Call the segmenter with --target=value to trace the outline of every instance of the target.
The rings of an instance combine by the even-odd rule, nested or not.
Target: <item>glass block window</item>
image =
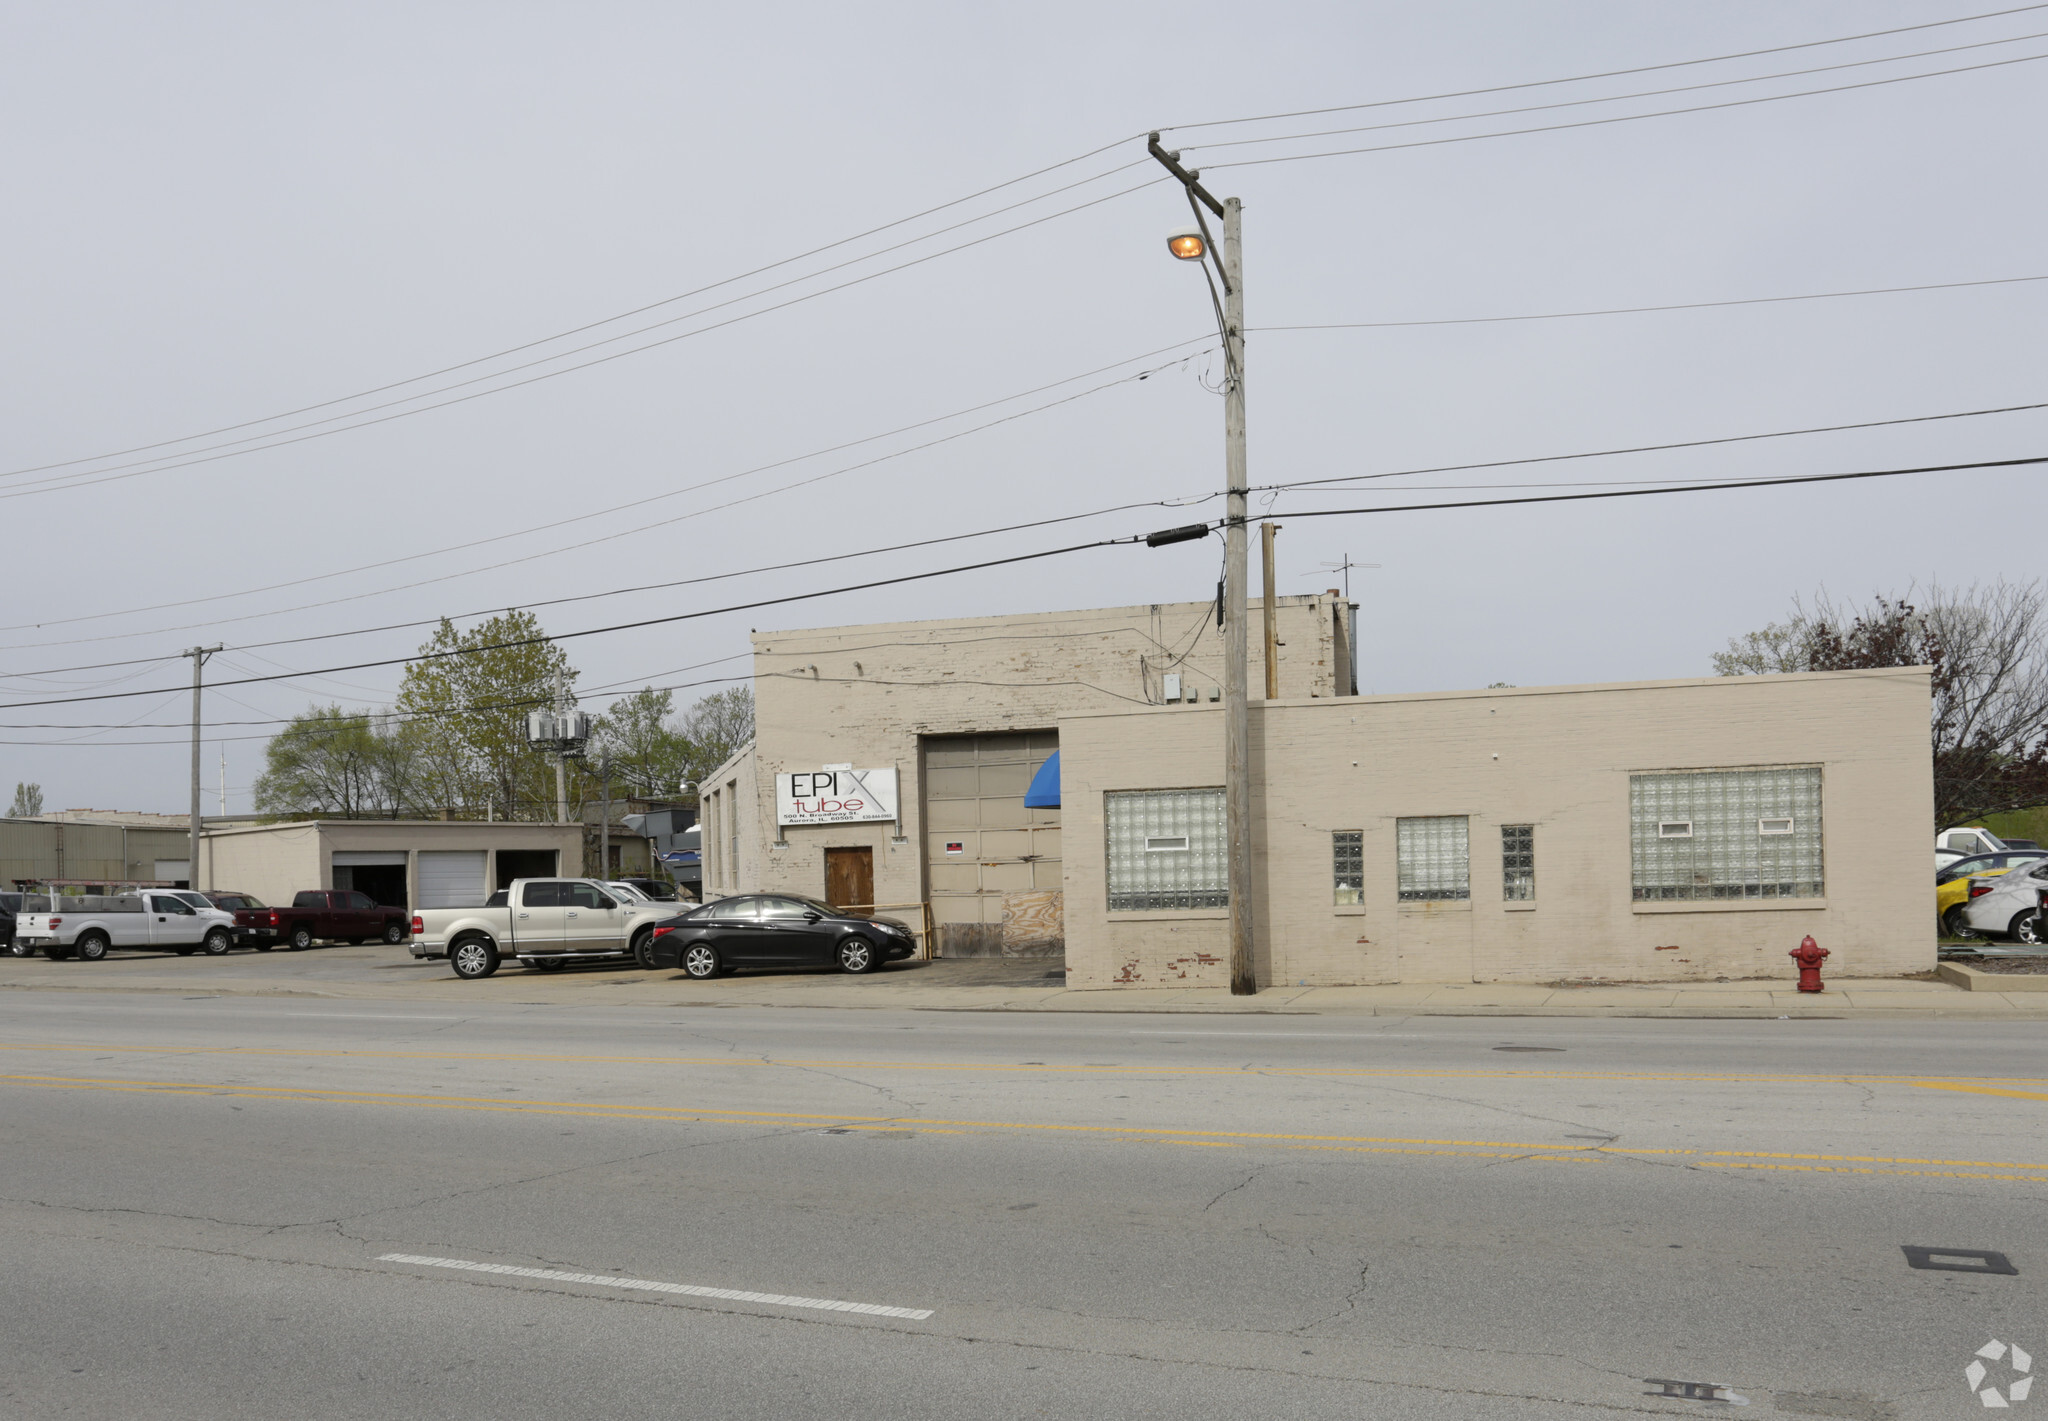
[[[1397,819],[1398,898],[1402,901],[1445,901],[1469,899],[1469,823],[1465,816],[1441,816]]]
[[[1534,825],[1502,825],[1503,900],[1508,901],[1533,901],[1535,896]]]
[[[1228,906],[1224,790],[1208,789],[1109,792],[1106,797],[1108,873],[1108,906],[1109,910],[1184,909]]]
[[[1638,901],[1803,898],[1824,896],[1821,827],[1821,770],[1817,767],[1781,768],[1632,775],[1630,783],[1633,898]]]
[[[1363,904],[1363,836],[1361,830],[1335,831],[1332,836],[1334,903],[1339,906]]]

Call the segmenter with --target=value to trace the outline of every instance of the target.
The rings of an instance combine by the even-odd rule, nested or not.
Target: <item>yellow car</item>
[[[2039,850],[2008,851],[1974,855],[1955,861],[1937,872],[1937,918],[1942,932],[1951,937],[1975,937],[1975,933],[1964,920],[1962,909],[1969,901],[1971,880],[1996,877],[2021,864],[2034,862],[2048,856]]]

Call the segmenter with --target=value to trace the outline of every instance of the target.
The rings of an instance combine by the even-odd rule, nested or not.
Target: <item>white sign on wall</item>
[[[897,771],[893,768],[859,769],[839,768],[776,774],[777,822],[781,825],[823,824],[896,820],[898,816]]]

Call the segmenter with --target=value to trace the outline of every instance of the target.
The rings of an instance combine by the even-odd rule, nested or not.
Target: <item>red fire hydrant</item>
[[[1817,993],[1825,990],[1821,980],[1821,963],[1829,954],[1828,950],[1819,947],[1812,936],[1808,935],[1802,941],[1800,947],[1788,953],[1800,967],[1797,988],[1802,993]]]

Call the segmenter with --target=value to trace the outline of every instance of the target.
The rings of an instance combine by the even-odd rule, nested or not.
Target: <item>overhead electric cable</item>
[[[2048,38],[2048,32],[2033,32],[1966,44],[1794,70],[1724,79],[1658,89],[1467,113],[1320,130],[1186,145],[1183,153],[1208,152],[1223,149],[1456,122],[1664,96],[1886,64]]]
[[[1144,136],[1136,133],[1072,157],[910,215],[712,283],[553,334],[421,374],[272,415],[152,443],[58,462],[7,471],[2,477],[92,463],[228,433],[377,395],[565,339],[742,281],[836,249],[1088,159]]]
[[[1640,74],[1796,51],[1968,23],[2048,9],[2048,4],[2037,3],[1960,17],[1824,39],[1608,71],[1426,95],[1281,112],[1224,120],[1211,120],[1163,127],[1159,132],[1180,131],[1263,122],[1484,95]]]
[[[571,640],[792,603],[1071,554],[1092,549],[1145,542],[1142,533],[866,582],[556,634],[524,638],[478,646],[210,683],[222,687],[263,683],[363,669],[468,656],[490,651]],[[1545,495],[1527,498],[1292,512],[1274,516],[1314,517],[1635,497],[1702,491],[1872,479],[1926,473],[2048,465],[2048,455],[1821,475],[1806,475],[1581,494]],[[168,687],[0,704],[2,710],[172,694],[184,688]]]
[[[1426,467],[1372,474],[1338,476],[1251,487],[1253,492],[1294,490],[1320,485],[1343,484],[1428,474],[1531,465],[1728,444],[1818,434],[2048,409],[2048,401],[1967,411],[1820,426],[1544,456]]]
[[[2048,464],[2048,455],[2022,458],[1819,475],[1778,476],[1758,479],[1705,482],[1687,485],[1627,489],[1592,493],[1539,495],[1527,497],[1339,509],[1277,510],[1272,517],[1321,517],[1584,501],[1699,492],[1874,479],[1916,474],[1983,469],[2013,468]]]
[[[1399,321],[1357,322],[1280,325],[1247,327],[1248,333],[1298,332],[1320,330],[1413,328],[1554,320],[1773,304],[2038,282],[2048,280],[2048,275],[2024,276],[1766,297],[1510,315]]]
[[[475,655],[485,652],[558,642],[803,601],[1048,558],[1091,549],[1142,542],[1144,535],[1133,535],[992,559],[970,564],[736,604],[631,621],[578,631],[521,638],[483,645],[278,674],[208,682],[209,687],[255,684],[341,672]],[[168,694],[183,688],[170,687],[18,702],[0,703],[0,709],[16,709]]]
[[[1170,179],[1165,176],[1147,179],[1133,186],[846,281],[700,327],[572,365],[434,403],[291,437],[251,443],[246,448],[144,461],[145,467],[129,467],[127,472],[87,470],[41,487],[19,487],[0,495],[0,500],[37,496],[210,463],[373,426],[516,389],[702,335],[841,291],[1121,198]],[[1144,165],[1142,159],[1111,172]]]
[[[500,543],[520,537],[553,532],[570,525],[600,519],[701,490],[971,415],[1148,359],[1213,337],[1199,335],[1036,387],[867,436],[780,459],[729,474],[634,499],[586,513],[570,515],[512,531],[466,541],[451,548],[444,545],[421,552],[237,591],[23,624],[0,625],[0,632],[39,629],[254,596],[297,586],[359,574]],[[1053,409],[1086,395],[1127,383],[1142,381],[1179,362],[1175,360],[1154,369],[1110,381],[1078,395],[1063,398],[965,430],[942,439],[904,449],[834,473],[842,473],[912,453],[1031,414]],[[290,608],[268,610],[251,616],[267,617],[378,595],[404,587]],[[38,643],[29,645],[77,644],[79,640],[116,640],[188,629],[176,627],[90,639],[70,639],[62,643]],[[666,524],[652,523],[609,534],[602,540],[607,542]],[[545,556],[571,551],[589,544],[550,547]],[[508,564],[500,563],[458,575],[465,576],[490,572]],[[428,585],[424,582],[405,585],[409,587]],[[211,622],[190,625],[216,625]],[[451,580],[445,577],[428,581]]]
[[[1756,105],[1792,99],[1852,91],[1936,77],[1943,77],[2048,59],[2048,52],[1946,69],[1787,93],[1632,114],[1476,134],[1456,135],[1397,143],[1264,158],[1240,159],[1206,165],[1205,173],[1247,166],[1257,166],[1444,145],[1616,124],[1648,119]]]

